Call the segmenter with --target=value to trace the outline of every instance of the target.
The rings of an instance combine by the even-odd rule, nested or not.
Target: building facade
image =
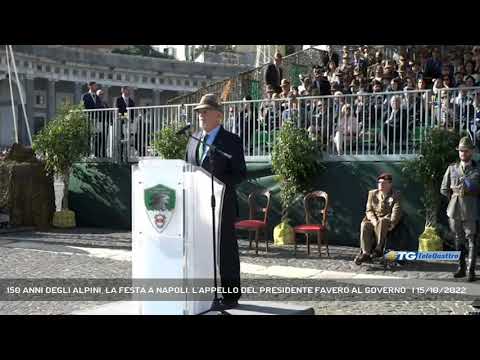
[[[164,105],[172,97],[192,92],[210,83],[228,78],[248,69],[248,67],[235,65],[181,62],[176,60],[153,58],[116,54],[79,47],[48,45],[17,45],[13,46],[16,65],[19,77],[18,86],[12,72],[14,104],[21,143],[28,144],[28,138],[18,88],[22,92],[31,133],[36,133],[51,119],[55,116],[57,109],[64,103],[80,103],[82,94],[86,92],[88,81],[96,81],[98,86],[105,91],[104,101],[113,108],[115,99],[119,95],[121,86],[130,86],[131,94],[137,106]],[[0,148],[13,144],[14,134],[14,127],[5,48],[0,48]]]

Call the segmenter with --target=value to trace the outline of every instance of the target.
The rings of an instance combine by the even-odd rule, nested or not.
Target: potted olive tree
[[[448,130],[441,128],[433,128],[428,131],[425,140],[422,144],[419,155],[415,159],[406,161],[401,171],[411,179],[420,183],[423,187],[423,196],[421,200],[423,204],[423,211],[425,218],[425,227],[424,231],[419,238],[419,251],[439,251],[443,250],[443,243],[441,238],[438,233],[438,216],[441,204],[441,200],[440,188],[445,171],[450,164],[458,159],[458,152],[455,150],[461,136],[455,131]]]
[[[155,155],[160,157],[164,159],[185,159],[186,148],[188,141],[188,137],[185,135],[177,135],[176,132],[186,124],[180,124],[178,125],[165,127],[155,134],[153,145],[153,150]]]
[[[83,110],[83,105],[79,105],[65,104],[58,112],[55,118],[48,122],[44,128],[34,137],[32,147],[35,152],[44,162],[47,174],[60,178],[63,183],[63,196],[61,202],[61,210],[55,212],[53,219],[53,226],[67,228],[76,226],[75,219],[75,213],[69,209],[68,196],[69,180],[73,165],[89,154],[89,148],[90,132],[88,122],[88,118],[86,114]]]
[[[292,244],[295,236],[293,229],[289,223],[289,211],[299,196],[304,195],[313,190],[314,180],[325,168],[321,161],[322,155],[321,151],[317,143],[309,137],[306,129],[299,129],[292,121],[285,121],[278,135],[272,151],[272,167],[273,171],[276,176],[280,186],[280,195],[282,207],[282,222],[274,228],[274,234],[275,244]]]

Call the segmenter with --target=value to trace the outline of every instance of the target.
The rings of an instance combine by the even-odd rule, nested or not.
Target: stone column
[[[74,103],[76,104],[80,104],[82,100],[82,87],[83,83],[77,82],[75,82],[74,85]]]
[[[49,78],[48,82],[47,95],[47,119],[48,121],[52,120],[55,116],[56,112],[56,100],[55,85],[56,81],[54,80],[50,80]]]
[[[34,77],[29,75],[28,74],[25,78],[25,100],[25,106],[30,129],[32,135],[33,137],[34,131],[34,103],[35,99],[34,92]]]
[[[153,106],[157,106],[162,105],[161,102],[161,90],[154,89],[153,92]]]
[[[103,97],[103,101],[107,104],[108,108],[111,108],[113,104],[113,102],[110,98],[109,92],[110,86],[104,85],[102,85],[101,89],[102,89],[104,93]]]
[[[139,103],[139,99],[136,96],[136,91],[139,89],[136,87],[130,87],[129,85],[129,95],[131,99],[132,99],[135,103],[137,107]]]

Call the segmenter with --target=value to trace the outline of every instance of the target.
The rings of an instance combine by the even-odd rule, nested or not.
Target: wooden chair
[[[250,194],[248,199],[249,207],[249,220],[243,220],[235,223],[235,229],[240,230],[245,230],[249,232],[249,249],[251,249],[252,239],[252,233],[255,232],[256,254],[258,254],[258,249],[259,233],[263,230],[266,247],[266,252],[268,252],[268,239],[267,235],[268,225],[268,220],[269,214],[271,207],[271,192],[267,190],[262,191],[257,191]],[[267,203],[265,208],[258,207],[257,198],[262,196],[267,199]],[[256,220],[255,216],[257,212],[263,212],[264,214],[263,220]]]
[[[328,193],[321,191],[316,191],[306,195],[304,199],[304,203],[306,220],[306,224],[296,226],[294,229],[295,234],[305,234],[307,245],[307,254],[310,255],[310,234],[316,234],[317,236],[318,249],[319,257],[321,257],[321,246],[323,242],[326,247],[327,256],[330,257],[328,243],[325,234],[327,230],[327,213],[329,204],[328,199]],[[318,224],[312,223],[313,219],[311,206],[312,202],[317,199],[324,199],[324,208],[320,211],[322,215],[322,223]],[[295,241],[294,253],[296,254],[297,249],[296,238]]]

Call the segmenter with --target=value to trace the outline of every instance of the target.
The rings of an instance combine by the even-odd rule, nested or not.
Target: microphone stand
[[[201,144],[205,144],[209,149],[210,172],[211,178],[211,198],[212,220],[212,228],[213,250],[213,257],[214,279],[214,298],[211,305],[210,309],[206,311],[199,314],[200,315],[213,311],[219,312],[223,315],[232,315],[225,311],[218,297],[217,280],[217,272],[216,261],[217,257],[216,252],[216,228],[215,215],[216,201],[214,193],[214,189],[213,160],[215,154],[220,154],[228,159],[232,159],[232,156],[220,150],[212,144],[211,145],[202,140],[190,134],[188,136],[196,140]]]

